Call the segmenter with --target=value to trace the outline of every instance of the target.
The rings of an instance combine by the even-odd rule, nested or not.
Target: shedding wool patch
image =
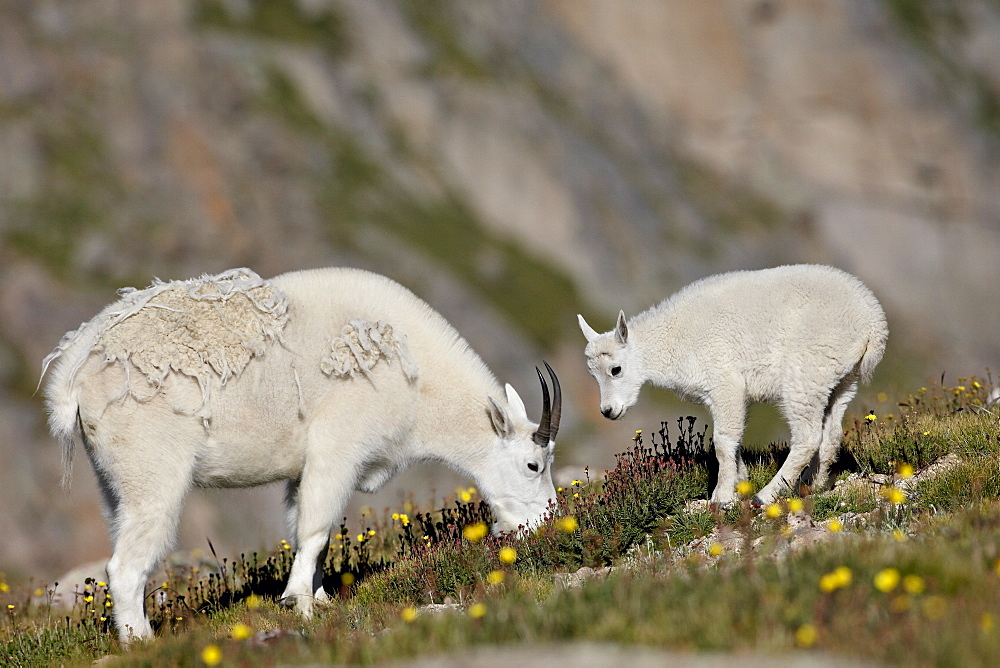
[[[287,320],[287,296],[251,270],[243,268],[231,270],[218,275],[180,281],[163,282],[158,279],[147,289],[126,288],[121,291],[121,308],[110,314],[99,335],[95,350],[103,353],[108,363],[119,362],[129,371],[128,363],[142,374],[157,393],[170,372],[175,372],[196,379],[201,389],[203,402],[199,415],[207,422],[210,418],[209,394],[212,379],[217,377],[222,384],[242,373],[253,358],[262,355],[273,340],[279,339]],[[142,399],[151,398],[136,395],[130,383],[123,393]]]
[[[353,320],[342,328],[340,335],[331,341],[331,351],[320,360],[320,369],[327,375],[344,377],[348,376],[352,377],[359,372],[369,378],[371,369],[383,358],[389,364],[395,359],[399,360],[403,371],[409,381],[417,379],[418,369],[406,343],[405,335],[396,336],[391,325],[382,321]]]

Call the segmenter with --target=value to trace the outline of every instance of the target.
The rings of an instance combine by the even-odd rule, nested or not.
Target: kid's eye
[[[528,467],[531,471],[536,472],[538,471],[539,467],[537,463],[532,462],[527,464]]]
[[[612,376],[616,376],[616,377],[620,375],[622,370],[621,366],[616,366],[612,367],[611,372]]]

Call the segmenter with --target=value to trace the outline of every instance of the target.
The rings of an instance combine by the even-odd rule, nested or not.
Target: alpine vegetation
[[[146,290],[122,290],[120,299],[64,338],[43,363],[50,429],[63,443],[64,485],[70,475],[75,436],[79,434],[98,478],[114,553],[107,566],[117,628],[123,641],[153,635],[143,604],[146,581],[174,541],[184,496],[191,487],[243,487],[287,480],[287,517],[297,550],[282,600],[309,618],[314,602],[328,599],[320,583],[331,532],[353,490],[376,491],[398,471],[419,460],[440,461],[473,478],[498,519],[492,530],[497,533],[539,523],[556,495],[550,473],[561,410],[559,381],[546,363],[553,386],[552,398],[540,371],[543,405],[540,425],[531,421],[514,387],[501,385],[470,346],[443,317],[406,289],[385,277],[360,270],[333,268],[288,273],[266,281],[246,268],[184,281],[156,282]]]
[[[711,501],[724,504],[734,500],[736,481],[746,479],[746,468],[739,451],[749,402],[775,402],[791,429],[791,450],[775,477],[756,496],[758,503],[769,503],[801,481],[818,490],[824,486],[842,437],[842,417],[860,382],[868,382],[885,349],[888,332],[884,311],[871,291],[857,278],[831,266],[797,265],[754,271],[739,271],[712,276],[692,283],[661,303],[626,321],[622,311],[613,330],[600,335],[578,315],[584,336],[589,370],[600,386],[602,415],[617,420],[636,402],[645,381],[674,391],[685,399],[706,405],[711,412],[719,476]]]

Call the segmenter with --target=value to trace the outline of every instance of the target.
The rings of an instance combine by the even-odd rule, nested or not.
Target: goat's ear
[[[617,341],[623,345],[627,343],[628,337],[628,329],[623,309],[619,314],[615,330],[615,337]]]
[[[508,408],[514,415],[514,417],[520,418],[526,421],[528,420],[525,405],[514,388],[510,384],[506,384],[505,386]]]
[[[509,437],[513,432],[513,424],[506,410],[496,402],[493,397],[488,395],[487,397],[488,407],[488,412],[495,430],[500,437]]]
[[[578,314],[578,322],[583,334],[588,342],[592,341],[594,339],[599,335],[585,320],[582,315]]]

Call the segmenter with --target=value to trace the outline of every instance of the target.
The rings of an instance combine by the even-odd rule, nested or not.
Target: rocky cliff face
[[[595,325],[609,326],[618,307],[633,313],[708,272],[800,261],[833,263],[861,276],[884,301],[891,321],[890,351],[877,384],[980,371],[999,357],[1000,301],[993,277],[1000,262],[1000,97],[1000,10],[991,2],[854,1],[837,3],[760,0],[746,2],[566,0],[490,3],[293,0],[95,0],[85,3],[8,1],[0,9],[0,483],[9,511],[0,515],[0,570],[45,575],[107,551],[91,477],[80,465],[71,495],[55,494],[58,455],[33,392],[41,359],[66,332],[114,298],[113,288],[249,265],[263,276],[316,265],[349,264],[385,273],[413,288],[454,322],[496,371],[537,404],[532,367],[543,354],[554,363],[568,388],[563,463],[604,463],[628,434],[596,417],[596,389],[583,368],[574,314],[582,309]],[[280,536],[276,493],[248,493],[229,534],[218,528],[219,509],[236,505],[231,496],[194,498],[184,524],[182,543],[202,545],[206,533],[234,552]],[[650,429],[666,414],[652,394],[634,426]]]

